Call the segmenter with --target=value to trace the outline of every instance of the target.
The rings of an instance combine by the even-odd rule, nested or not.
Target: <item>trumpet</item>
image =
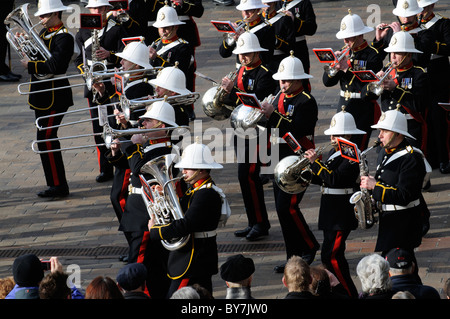
[[[336,61],[330,64],[326,64],[324,67],[324,71],[330,76],[335,76],[338,71],[336,70],[335,66],[345,57],[347,53],[351,48],[352,47],[347,45],[343,48],[344,50],[340,55]]]
[[[143,129],[136,129],[118,130],[112,128],[106,123],[103,127],[103,132],[86,134],[48,139],[40,140],[36,140],[32,141],[31,147],[34,152],[40,154],[57,152],[69,150],[73,150],[87,148],[102,146],[109,148],[114,144],[113,140],[120,137],[130,136],[130,135],[146,133],[158,131],[170,131],[178,129],[189,129],[189,126],[182,126],[161,128]],[[94,136],[102,136],[105,143],[83,145],[61,148],[49,150],[39,150],[39,144],[44,143],[67,140],[86,137],[91,137]]]
[[[234,45],[236,41],[234,38],[234,36],[240,32],[246,25],[246,23],[243,19],[242,21],[238,23],[236,28],[235,29],[235,33],[225,33],[224,36],[224,40],[228,46],[232,46]]]
[[[378,96],[380,96],[384,90],[382,86],[382,84],[386,78],[390,75],[391,71],[396,68],[396,65],[394,63],[390,63],[386,66],[389,67],[384,71],[384,75],[376,82],[370,82],[368,85],[368,90]]]

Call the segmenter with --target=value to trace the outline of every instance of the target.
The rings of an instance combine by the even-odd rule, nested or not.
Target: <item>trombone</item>
[[[351,48],[352,47],[347,45],[343,48],[344,50],[340,55],[337,60],[338,61],[332,62],[334,63],[327,64],[324,66],[324,70],[329,76],[333,76],[336,75],[337,71],[335,67],[343,58]]]
[[[370,82],[368,85],[368,90],[378,96],[380,96],[384,90],[382,86],[381,86],[384,81],[390,74],[392,70],[396,68],[396,64],[389,62],[390,63],[385,66],[388,67],[384,72],[384,75],[376,82]]]
[[[120,137],[130,136],[130,135],[146,133],[158,131],[170,131],[178,129],[188,129],[189,131],[189,126],[166,127],[164,128],[140,129],[136,129],[118,130],[112,128],[106,123],[103,127],[103,132],[86,134],[48,139],[42,140],[34,140],[31,145],[32,150],[36,153],[40,154],[58,152],[62,151],[71,150],[101,146],[105,146],[109,149],[113,143],[114,144],[113,140]],[[49,150],[39,150],[38,144],[43,143],[66,140],[85,137],[90,137],[93,136],[103,136],[104,143],[75,146],[55,149]]]
[[[127,80],[132,74],[139,73],[144,73],[145,76],[151,75],[155,75],[163,67],[157,67],[146,69],[139,69],[124,71],[117,71],[113,69],[107,69],[105,63],[97,62],[92,64],[87,72],[80,74],[58,77],[32,82],[31,84],[35,84],[58,80],[64,79],[83,78],[85,81],[85,83],[77,84],[42,90],[34,91],[23,91],[21,86],[30,86],[29,82],[18,84],[18,90],[19,94],[26,95],[69,88],[71,88],[83,86],[87,86],[88,90],[92,90],[93,84],[100,82],[104,79],[113,77],[117,74],[118,75],[123,75]],[[98,71],[93,71],[96,69],[101,69]]]

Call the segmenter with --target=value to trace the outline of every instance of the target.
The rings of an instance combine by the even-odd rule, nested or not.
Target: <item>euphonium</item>
[[[384,81],[390,74],[393,68],[394,69],[396,67],[393,63],[389,63],[387,66],[389,67],[384,71],[384,75],[381,77],[379,81],[375,82],[370,82],[368,85],[368,90],[378,96],[380,96],[384,90],[382,86],[381,86]]]
[[[360,188],[360,191],[356,192],[352,195],[350,199],[350,203],[355,205],[354,209],[356,217],[358,220],[359,227],[362,229],[368,229],[372,227],[377,221],[377,217],[375,216],[379,211],[369,191],[364,188]],[[373,146],[367,149],[361,153],[359,165],[360,169],[360,176],[369,176],[369,171],[366,160],[366,154],[375,147],[381,143],[378,140]]]
[[[275,166],[274,173],[274,179],[279,188],[285,192],[291,194],[297,194],[306,190],[311,182],[313,173],[310,168],[310,161],[302,155],[292,155],[284,158]],[[325,147],[319,147],[315,149],[318,156],[322,154]]]
[[[42,23],[40,22],[34,25],[31,24],[28,13],[28,3],[26,3],[12,11],[4,20],[7,30],[6,38],[10,44],[15,50],[21,59],[26,56],[30,61],[46,61],[52,57],[51,53],[43,42],[38,33],[34,29]],[[51,74],[34,74],[35,77],[40,80],[49,78],[54,76]],[[13,24],[15,25],[11,28],[7,25]],[[20,33],[19,37],[14,33]]]
[[[154,180],[145,181],[144,177],[140,175],[141,182],[143,186],[142,198],[146,204],[147,210],[151,218],[155,218],[157,225],[167,224],[173,221],[184,218],[184,214],[179,202],[173,182],[183,177],[174,178],[172,172],[174,160],[177,155],[173,154],[166,154],[158,157],[144,164],[140,172],[144,174],[149,174],[153,176]],[[162,240],[162,245],[168,250],[173,251],[181,248],[190,240],[190,235],[169,240]],[[162,189],[162,196],[157,190],[153,190],[149,183],[156,182]]]
[[[207,116],[212,118],[216,120],[224,120],[230,117],[233,106],[224,104],[224,99],[227,93],[220,85],[215,85],[204,93],[202,100],[202,107],[204,112]],[[237,75],[237,70],[229,73],[226,77],[233,81],[234,81]]]
[[[324,67],[324,71],[330,76],[332,76],[336,75],[338,71],[336,70],[335,65],[338,64],[351,48],[351,47],[347,45],[343,48],[344,50],[340,55],[337,60],[337,62],[334,62],[330,64],[326,64]]]

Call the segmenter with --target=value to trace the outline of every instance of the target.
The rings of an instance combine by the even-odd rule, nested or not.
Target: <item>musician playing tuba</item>
[[[352,280],[347,261],[345,257],[346,241],[351,231],[357,228],[358,224],[354,211],[354,207],[349,200],[354,191],[360,172],[359,165],[341,156],[337,142],[337,138],[341,137],[350,140],[351,136],[356,134],[363,135],[364,131],[357,129],[353,116],[344,109],[333,116],[329,128],[323,132],[330,137],[332,148],[328,154],[327,159],[323,161],[319,159],[314,149],[307,150],[304,155],[310,161],[313,174],[312,183],[321,185],[321,197],[318,226],[323,232],[323,242],[321,246],[321,260],[323,265],[338,278],[350,297],[357,298],[358,292]]]
[[[301,60],[295,57],[292,51],[290,56],[282,60],[278,68],[278,72],[273,75],[273,79],[279,82],[280,91],[272,103],[262,103],[262,111],[267,119],[269,128],[278,128],[280,137],[290,132],[300,144],[303,150],[314,148],[314,131],[318,117],[318,107],[315,99],[303,84],[302,80],[312,78],[312,76],[304,72]],[[319,244],[299,208],[299,204],[305,192],[304,190],[298,194],[289,194],[281,190],[278,185],[274,182],[274,195],[276,208],[286,247],[286,260],[295,255],[302,257],[307,263],[311,264],[319,247]],[[271,161],[279,160],[295,154],[287,144],[282,143],[282,139],[278,137],[279,147],[279,154],[271,153]],[[284,269],[284,264],[275,267],[276,273],[282,273]]]
[[[168,275],[171,279],[171,285],[167,296],[169,297],[178,289],[185,285],[199,284],[213,294],[211,277],[218,272],[218,266],[217,235],[216,231],[222,214],[222,205],[226,205],[225,196],[220,188],[216,186],[210,174],[211,169],[221,169],[222,165],[215,162],[207,145],[196,143],[188,145],[183,152],[181,160],[174,167],[181,169],[184,176],[184,181],[188,187],[180,199],[180,203],[184,212],[184,218],[176,220],[166,225],[156,225],[153,218],[149,221],[150,237],[152,242],[191,235],[190,241],[183,247],[169,253],[168,264]]]
[[[141,116],[140,121],[145,129],[159,128],[163,129],[143,134],[136,134],[131,136],[131,142],[126,142],[116,139],[111,146],[112,156],[110,160],[123,167],[129,166],[131,172],[128,198],[126,200],[124,209],[120,224],[119,230],[123,231],[129,245],[128,262],[131,263],[139,261],[144,263],[148,269],[152,269],[147,280],[147,287],[152,298],[164,298],[167,291],[169,282],[166,275],[165,269],[168,251],[162,246],[160,241],[149,241],[147,236],[149,215],[142,197],[142,186],[139,175],[144,164],[162,155],[170,154],[174,149],[170,139],[170,133],[165,128],[178,126],[175,122],[175,113],[171,105],[163,101],[154,102],[145,114]],[[148,180],[154,178],[148,174],[143,175]]]
[[[39,8],[35,15],[44,27],[39,33],[44,44],[49,50],[52,55],[49,59],[40,61],[31,61],[26,57],[21,60],[21,64],[26,68],[31,76],[31,85],[30,92],[41,90],[47,90],[43,92],[29,95],[28,103],[35,112],[36,118],[62,112],[66,112],[69,107],[73,105],[72,90],[69,88],[58,90],[51,90],[55,87],[68,86],[70,82],[66,79],[57,80],[40,83],[34,75],[37,74],[46,74],[63,75],[67,70],[74,51],[74,39],[62,22],[62,12],[70,10],[70,7],[64,6],[60,0],[39,0]],[[69,188],[66,178],[64,165],[61,152],[56,152],[49,154],[42,154],[40,155],[48,189],[38,193],[38,197],[65,197],[69,195]],[[57,138],[58,127],[43,131],[37,130],[37,141],[51,138]],[[53,141],[48,143],[39,143],[39,149],[42,151],[56,149],[60,149],[60,141]],[[57,125],[61,123],[63,116],[48,117],[43,124],[43,126]]]

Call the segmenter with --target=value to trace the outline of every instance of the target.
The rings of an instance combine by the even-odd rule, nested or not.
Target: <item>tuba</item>
[[[7,30],[6,37],[11,46],[13,47],[21,59],[26,57],[31,61],[44,61],[50,59],[52,55],[35,30],[37,26],[41,25],[41,21],[33,26],[28,14],[28,2],[10,12],[4,21]],[[34,75],[38,80],[47,79],[54,76],[51,74],[36,74]],[[10,24],[14,26],[11,27],[7,26]],[[21,35],[16,36],[16,32]]]
[[[361,188],[360,191],[354,193],[349,200],[351,204],[355,205],[354,209],[357,220],[358,218],[359,227],[362,229],[369,229],[377,222],[376,213],[379,213],[379,209],[376,204],[368,190],[364,188]],[[378,140],[373,146],[367,149],[361,153],[359,165],[360,169],[360,176],[369,176],[369,171],[366,160],[366,154],[372,149],[380,144]]]
[[[297,194],[305,191],[311,182],[313,174],[311,170],[309,160],[303,156],[292,155],[284,158],[275,166],[274,173],[274,179],[279,188],[283,191],[289,194]],[[325,148],[324,146],[314,149],[319,157],[322,154]]]
[[[215,85],[204,93],[202,100],[202,107],[204,112],[207,116],[219,121],[229,118],[234,107],[234,106],[227,105],[224,103],[224,99],[227,93],[220,85]],[[230,72],[227,76],[230,80],[234,81],[237,76],[237,70],[233,72]]]
[[[156,218],[156,225],[162,225],[170,223],[175,220],[184,218],[184,214],[180,205],[179,200],[174,187],[173,182],[183,177],[174,178],[172,172],[174,160],[177,155],[173,154],[166,154],[158,157],[144,164],[140,173],[153,175],[154,179],[146,181],[142,174],[139,175],[143,189],[142,196],[147,208],[150,218]],[[190,235],[179,238],[175,238],[168,240],[162,240],[162,244],[167,250],[172,251],[182,248],[190,240]],[[157,190],[153,190],[150,184],[156,182],[162,189],[162,195]]]

